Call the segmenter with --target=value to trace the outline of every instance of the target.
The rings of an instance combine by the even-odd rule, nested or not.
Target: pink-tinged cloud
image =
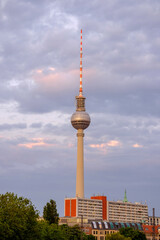
[[[103,148],[110,147],[116,147],[121,145],[122,144],[118,141],[116,140],[112,140],[106,143],[96,144],[90,144],[89,146],[92,148],[105,149]]]
[[[70,148],[73,148],[74,146],[74,144],[72,143],[68,143],[68,147]]]
[[[33,140],[32,138],[33,142],[26,143],[18,144],[19,147],[23,147],[31,149],[31,148],[40,146],[45,147],[49,147],[55,145],[53,144],[49,144],[44,142],[43,138],[33,138]]]
[[[44,91],[53,92],[61,91],[69,89],[72,85],[76,84],[75,79],[79,80],[77,77],[79,76],[79,70],[72,70],[64,72],[58,72],[52,67],[47,70],[51,70],[50,71],[46,73],[44,70],[36,70],[33,75],[33,78],[35,83],[37,87]]]
[[[79,69],[73,69],[68,71],[58,72],[54,67],[50,67],[46,69],[41,69],[35,70],[32,77],[36,85],[40,90],[50,92],[56,92],[56,94],[59,90],[61,93],[64,89],[66,91],[68,90],[75,85],[76,86],[78,81],[79,84]],[[86,70],[84,70],[83,73],[84,79],[87,78],[88,80],[89,76],[95,75],[94,74],[94,70],[90,69]],[[77,79],[77,83],[76,81]]]
[[[37,68],[36,73],[40,74],[44,71],[42,69],[38,69]]]
[[[32,138],[33,141],[39,141],[37,142],[43,141],[43,138]]]
[[[49,67],[50,72],[51,71],[55,71],[55,68],[51,67]]]
[[[139,144],[135,143],[137,144],[132,145],[132,147],[137,148],[142,148],[144,146]]]
[[[107,145],[113,147],[120,146],[122,144],[120,142],[115,140],[112,140],[108,142]]]
[[[53,67],[48,67],[50,68],[41,69],[37,69],[33,72],[37,74],[43,74],[44,71],[48,71],[48,70],[53,72],[53,71],[57,70]]]

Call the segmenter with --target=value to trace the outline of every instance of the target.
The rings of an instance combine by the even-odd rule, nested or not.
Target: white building
[[[107,201],[107,220],[113,222],[122,222],[133,223],[131,222],[138,223],[143,223],[148,224],[148,207],[146,204],[126,202],[120,201],[114,202],[116,201]]]
[[[79,217],[83,216],[83,218],[86,218],[92,220],[102,220],[102,200],[93,199],[81,198],[75,197],[77,198],[65,198],[65,209],[64,216],[67,217]]]
[[[149,216],[148,219],[148,225],[153,225],[153,216]],[[155,225],[160,225],[160,217],[155,217]]]

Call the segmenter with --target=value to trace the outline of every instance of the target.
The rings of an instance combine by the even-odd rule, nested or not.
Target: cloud
[[[45,142],[43,138],[33,138],[33,140],[32,138],[33,142],[23,143],[19,143],[18,145],[19,147],[23,147],[31,149],[35,147],[49,147],[56,146],[54,144],[50,144]]]
[[[33,123],[29,126],[32,128],[41,128],[42,127],[42,123],[40,122],[36,122],[38,123]]]
[[[103,148],[108,147],[106,146],[113,147],[119,146],[122,144],[120,142],[115,140],[112,140],[106,143],[96,144],[90,144],[90,147],[93,148]]]
[[[136,144],[131,145],[135,148],[142,148],[144,146],[139,144],[136,143]]]
[[[112,140],[108,142],[107,145],[113,147],[120,146],[122,144],[120,142],[115,140]]]
[[[22,123],[12,124],[4,123],[6,124],[1,124],[0,127],[1,132],[2,131],[6,130],[21,129],[26,129],[27,128],[27,124],[26,123]]]
[[[79,71],[77,70],[69,70],[71,71],[61,72],[50,73],[46,73],[42,71],[41,74],[39,71],[38,75],[33,75],[33,78],[37,87],[41,92],[45,92],[49,93],[51,90],[52,94],[57,94],[60,92],[62,93],[65,91],[70,91],[70,87],[74,85],[73,84],[75,85],[75,83],[74,79],[77,78]]]
[[[103,153],[107,153],[110,146],[111,147],[116,147],[121,146],[121,142],[116,140],[112,140],[110,141],[105,143],[97,144],[91,144],[90,145],[89,144],[90,148],[94,148],[99,150],[103,152]]]

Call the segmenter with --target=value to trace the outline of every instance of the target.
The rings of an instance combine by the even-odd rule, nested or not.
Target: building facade
[[[108,221],[117,222],[124,222],[133,223],[131,222],[138,223],[143,223],[148,224],[148,207],[146,204],[136,203],[127,202],[119,201],[107,201],[107,219]]]
[[[160,240],[160,225],[156,225],[155,227],[152,225],[143,225],[143,230],[146,236],[147,240]]]
[[[143,227],[141,223],[119,223],[104,221],[89,221],[88,219],[82,218],[73,218],[75,217],[70,218],[64,217],[65,218],[61,218],[59,224],[67,224],[70,226],[79,225],[82,231],[86,233],[87,234],[92,234],[95,238],[97,240],[105,240],[106,236],[110,234],[118,232],[120,228],[125,228],[130,227],[136,230],[142,231],[143,233]]]
[[[122,201],[107,201],[107,197],[105,196],[92,196],[91,199],[81,198],[76,197],[74,198],[66,198],[65,201],[65,209],[64,216],[67,217],[79,217],[83,216],[83,217],[88,219],[89,220],[106,220],[110,222],[115,222],[122,223],[120,222],[135,223],[141,223],[148,224],[148,207],[146,204],[126,202]]]
[[[143,229],[142,224],[138,223],[121,223],[109,222],[105,221],[101,222],[92,221],[91,223],[92,231],[92,235],[95,236],[96,240],[105,240],[106,236],[110,234],[118,232],[120,228],[125,228],[130,227],[135,229],[136,230],[143,231]]]
[[[102,202],[102,219],[105,220],[107,219],[107,197],[105,196],[92,196],[91,199],[95,199],[103,201]]]
[[[153,225],[153,216],[149,216],[148,219],[148,223],[149,225]],[[154,217],[155,221],[155,225],[160,225],[160,217]]]
[[[97,199],[93,199],[81,198],[76,197],[74,198],[65,198],[65,208],[64,216],[67,217],[75,217],[79,218],[79,217],[83,216],[83,218],[86,218],[90,220],[101,220],[103,219],[102,200]]]

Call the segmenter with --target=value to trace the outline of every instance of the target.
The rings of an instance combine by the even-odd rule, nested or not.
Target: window
[[[104,236],[100,236],[100,240],[104,240]]]
[[[114,229],[114,226],[112,222],[110,222],[111,229]]]
[[[106,221],[105,223],[104,221],[105,229],[108,229],[108,225]]]
[[[100,230],[102,227],[102,223],[100,222],[98,222]]]
[[[93,222],[93,227],[96,228],[97,228],[96,222],[93,221],[92,224]]]

